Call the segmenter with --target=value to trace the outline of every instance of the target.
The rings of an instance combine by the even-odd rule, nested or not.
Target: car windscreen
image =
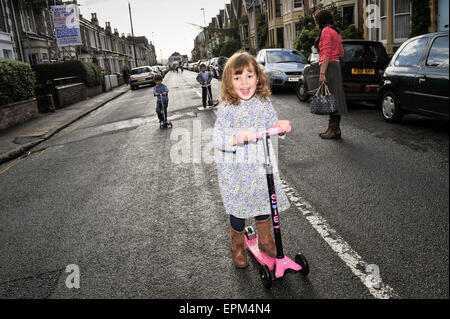
[[[365,62],[376,63],[379,67],[383,68],[387,65],[388,61],[388,57],[386,51],[382,45],[370,44],[348,43],[343,43],[344,51],[344,55],[341,59],[342,62]]]
[[[141,68],[133,69],[131,71],[131,74],[138,74],[142,73],[151,72],[151,70],[149,68],[145,67]]]
[[[267,57],[267,62],[270,63],[287,63],[291,62],[300,63],[306,63],[305,58],[300,52],[294,50],[290,51],[286,50],[282,50],[278,51],[266,51]]]

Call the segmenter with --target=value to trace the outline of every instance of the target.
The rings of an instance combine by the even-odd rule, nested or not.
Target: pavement
[[[71,124],[77,121],[93,111],[125,93],[130,89],[128,85],[123,85],[108,92],[103,93],[88,99],[57,110],[52,113],[39,113],[39,117],[17,125],[3,131],[0,137],[0,164],[10,161],[24,155],[31,149],[46,140]]]

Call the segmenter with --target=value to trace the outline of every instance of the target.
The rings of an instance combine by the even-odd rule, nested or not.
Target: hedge
[[[68,61],[66,62],[37,64],[33,66],[33,70],[35,71],[38,83],[43,84],[50,80],[57,78],[68,77],[73,76],[77,76],[79,81],[85,83],[87,87],[92,87],[104,84],[103,83],[103,77],[101,72],[97,65],[93,63],[88,63],[80,61]]]
[[[5,59],[0,59],[0,105],[2,105],[27,100],[35,97],[35,93],[34,89],[35,85],[35,75],[30,65],[29,64],[13,60]]]

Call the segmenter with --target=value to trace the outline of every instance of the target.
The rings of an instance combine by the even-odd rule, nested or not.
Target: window
[[[298,37],[301,31],[301,28],[300,23],[296,23],[295,26],[295,39]]]
[[[397,57],[394,64],[396,66],[402,67],[411,66],[419,66],[420,59],[427,44],[429,38],[420,38],[412,41],[405,45]]]
[[[282,5],[281,0],[275,0],[275,15],[276,17],[280,17],[282,16],[281,12],[282,14]]]
[[[380,0],[380,41],[385,42],[386,42],[387,38],[387,17],[386,4],[386,0]]]
[[[394,41],[398,42],[406,40],[409,36],[410,24],[410,8],[411,8],[409,0],[394,0],[393,3],[394,29]]]
[[[3,57],[6,59],[14,59],[14,57],[12,51],[7,49],[3,49]]]
[[[435,39],[430,50],[426,63],[427,66],[435,67],[440,68],[444,68],[449,69],[449,40],[448,35],[444,37],[439,37]]]
[[[306,58],[299,51],[295,50],[275,50],[273,51],[267,51],[267,62],[270,63],[287,63],[291,62],[302,63],[306,63]]]
[[[298,10],[302,8],[302,4],[303,0],[294,0],[293,4],[294,8],[294,10]]]
[[[356,24],[355,23],[355,18],[354,11],[355,6],[354,5],[351,5],[347,6],[342,6],[342,14],[343,24],[345,27]]]

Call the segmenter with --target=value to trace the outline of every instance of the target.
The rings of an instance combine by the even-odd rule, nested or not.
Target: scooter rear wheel
[[[272,277],[268,267],[266,264],[260,266],[259,271],[260,277],[262,281],[263,285],[266,289],[270,289],[272,285]]]
[[[303,254],[299,253],[295,256],[295,262],[301,266],[303,268],[299,271],[302,276],[306,277],[309,273],[310,269],[309,268],[308,262],[306,258]]]

